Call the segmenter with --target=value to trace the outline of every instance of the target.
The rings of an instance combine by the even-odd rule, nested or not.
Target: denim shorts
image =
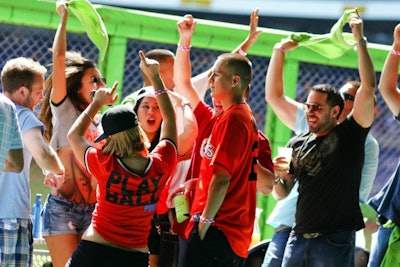
[[[44,205],[42,216],[42,236],[51,236],[65,234],[83,234],[90,224],[91,223],[92,213],[95,207],[95,204],[84,204],[71,202],[53,195],[49,194]]]

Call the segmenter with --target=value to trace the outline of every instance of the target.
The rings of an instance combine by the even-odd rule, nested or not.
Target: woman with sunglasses
[[[53,266],[58,267],[64,266],[79,242],[83,233],[89,226],[96,201],[96,181],[85,169],[74,156],[70,144],[67,139],[67,134],[73,123],[92,101],[90,96],[91,92],[105,86],[105,82],[94,62],[83,57],[78,53],[66,52],[66,29],[68,17],[68,11],[67,4],[63,1],[59,1],[56,8],[61,19],[53,43],[53,71],[46,81],[46,94],[39,116],[46,128],[46,136],[51,145],[57,152],[66,170],[64,180],[55,178],[52,183],[47,184],[51,189],[44,206],[42,234],[48,247],[52,260]],[[100,135],[97,126],[98,118],[95,117],[85,133],[86,140],[91,143]],[[97,148],[102,145],[97,143]]]

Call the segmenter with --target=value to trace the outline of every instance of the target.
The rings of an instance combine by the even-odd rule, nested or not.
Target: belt
[[[274,229],[275,234],[276,233],[286,230],[291,230],[291,227],[289,226],[283,225],[281,225],[277,227]]]
[[[306,239],[314,239],[320,236],[322,236],[322,233],[305,233],[301,235]]]

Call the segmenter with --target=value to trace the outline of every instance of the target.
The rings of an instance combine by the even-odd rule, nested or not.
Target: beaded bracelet
[[[63,174],[57,174],[53,173],[53,176],[57,179],[63,179],[65,175]]]
[[[390,54],[398,56],[400,56],[400,51],[398,50],[392,49],[390,52]]]
[[[191,46],[187,46],[179,45],[178,43],[177,47],[179,51],[180,50],[184,51],[189,52],[191,48]]]
[[[156,93],[154,93],[156,97],[162,94],[167,92],[168,90],[164,88],[165,89],[161,89],[154,92]]]
[[[213,219],[204,218],[203,216],[200,216],[199,222],[207,224],[211,224],[215,222],[215,220]]]

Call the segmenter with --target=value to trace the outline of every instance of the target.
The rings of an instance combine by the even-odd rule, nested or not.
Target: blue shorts
[[[0,266],[32,266],[33,244],[32,227],[32,223],[30,219],[0,219]]]
[[[83,234],[90,224],[95,204],[83,204],[71,202],[53,195],[49,194],[43,209],[42,216],[42,236],[51,236],[65,234]]]

